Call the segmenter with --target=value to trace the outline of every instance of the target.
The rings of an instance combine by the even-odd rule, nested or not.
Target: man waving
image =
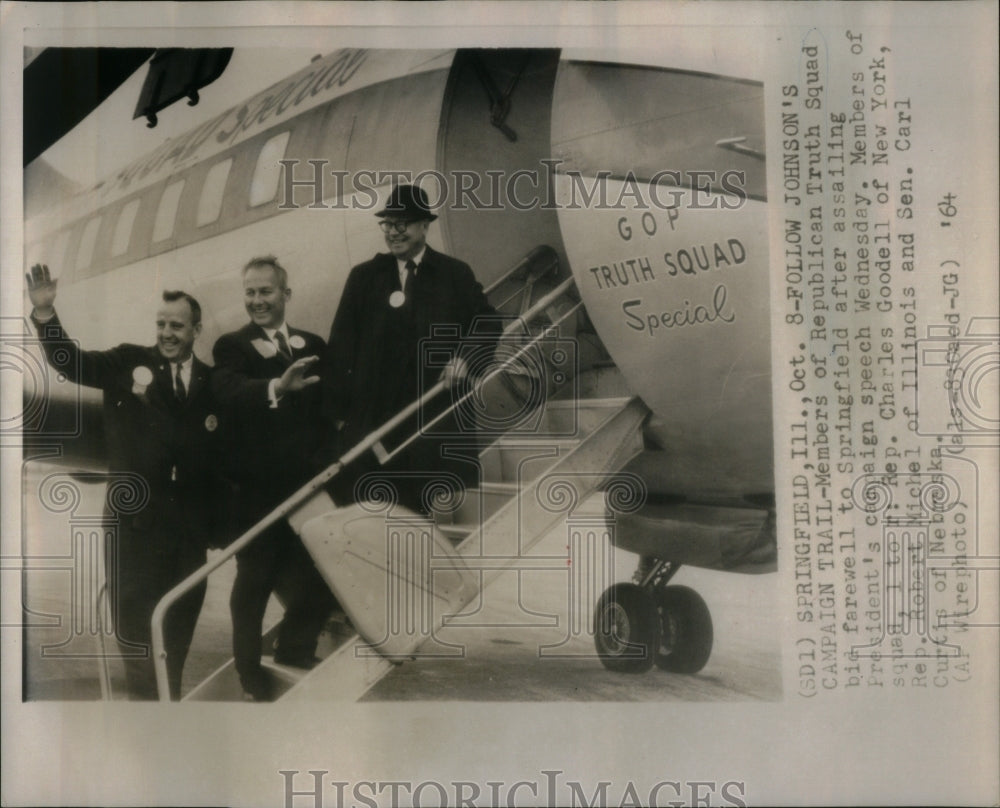
[[[218,475],[220,426],[225,426],[210,390],[211,369],[193,354],[193,345],[201,330],[201,307],[193,297],[181,291],[164,291],[156,317],[156,345],[122,344],[104,351],[81,351],[65,332],[54,309],[57,286],[46,265],[34,265],[27,277],[33,320],[48,362],[79,384],[101,389],[109,471],[134,475],[143,480],[149,496],[144,506],[133,514],[119,516],[116,530],[107,533],[105,552],[106,580],[115,619],[116,636],[123,655],[129,696],[134,699],[157,699],[157,689],[150,645],[152,612],[162,596],[206,561],[206,546],[218,540],[215,530],[223,486]],[[184,595],[166,614],[164,634],[170,695],[175,701],[181,694],[181,675],[205,593],[204,583]]]
[[[248,529],[312,477],[318,469],[311,460],[320,445],[321,419],[319,377],[308,375],[326,345],[316,334],[288,327],[284,311],[292,294],[286,271],[273,255],[252,259],[243,269],[244,302],[251,321],[239,330],[219,337],[214,347],[216,396],[230,414],[234,426],[229,457],[230,475],[239,485],[238,507],[242,529]],[[237,556],[238,570],[231,597],[235,664],[247,701],[269,701],[276,696],[261,666],[263,617],[271,592],[277,591],[286,609],[278,634],[275,656],[276,663],[307,668],[313,666],[318,635],[336,602],[296,534],[283,519],[262,534]]]

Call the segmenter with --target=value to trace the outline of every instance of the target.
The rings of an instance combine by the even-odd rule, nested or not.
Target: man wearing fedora
[[[332,326],[322,371],[325,413],[335,432],[340,452],[349,449],[443,378],[457,391],[463,391],[478,364],[470,361],[476,349],[495,341],[500,329],[495,314],[468,264],[428,247],[426,241],[430,224],[438,217],[430,211],[425,193],[419,186],[400,184],[392,189],[386,206],[376,214],[388,251],[354,267],[349,274]],[[428,480],[442,474],[469,486],[478,479],[474,431],[464,433],[453,416],[447,416],[425,435],[385,466],[385,478],[396,486],[399,503],[419,513],[430,510],[421,492]],[[385,447],[388,451],[451,403],[449,394],[442,394],[434,407],[428,408],[386,438]],[[353,481],[378,467],[370,452],[334,486],[342,502],[354,500]],[[451,356],[447,362],[428,362],[428,344],[437,356]]]
[[[241,531],[250,528],[311,478],[318,468],[312,461],[322,423],[319,378],[312,373],[325,347],[320,336],[288,326],[284,312],[292,293],[285,268],[271,255],[252,259],[243,269],[244,304],[251,321],[237,331],[220,336],[213,349],[215,364],[212,389],[230,415],[228,455],[230,477],[239,485],[238,520]],[[314,664],[318,636],[336,602],[300,540],[285,520],[280,520],[237,555],[237,573],[230,600],[235,664],[247,701],[269,701],[277,695],[261,666],[263,617],[272,590],[284,601],[285,613],[278,631],[274,662],[307,669]]]

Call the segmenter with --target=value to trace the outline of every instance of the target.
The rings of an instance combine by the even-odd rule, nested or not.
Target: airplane
[[[594,642],[598,657],[609,670],[698,672],[712,653],[712,624],[706,603],[692,588],[667,584],[681,565],[747,573],[774,572],[776,553],[763,96],[762,82],[672,66],[665,55],[629,64],[589,52],[510,48],[441,50],[338,49],[162,144],[85,191],[67,196],[57,182],[25,224],[25,264],[46,263],[60,279],[59,312],[70,334],[88,348],[106,343],[105,325],[92,314],[114,308],[115,341],[149,341],[149,313],[163,288],[182,288],[201,300],[205,319],[199,352],[246,320],[236,281],[239,267],[254,254],[277,254],[294,279],[296,325],[326,335],[349,268],[380,250],[381,236],[371,219],[395,181],[416,181],[441,203],[429,244],[468,262],[502,311],[540,316],[517,339],[538,339],[547,400],[526,408],[523,390],[497,381],[482,393],[502,422],[523,428],[483,449],[484,477],[474,515],[445,513],[435,528],[435,547],[461,567],[458,610],[481,594],[489,575],[475,568],[493,524],[504,527],[504,509],[525,515],[525,493],[560,471],[579,481],[578,495],[606,488],[614,529],[601,538],[640,556],[633,582],[610,585],[595,599]],[[79,469],[99,468],[101,459],[100,399],[40,365],[25,385],[25,442],[35,446],[59,444],[62,460]],[[314,519],[310,550],[348,524],[305,509]],[[616,480],[637,485],[638,501],[614,511],[610,492]],[[555,446],[556,465],[546,466],[528,446],[535,439]],[[411,655],[419,644],[411,637],[383,652],[386,657]],[[572,431],[558,431],[560,407],[573,411]],[[373,646],[384,624],[362,631]],[[501,468],[515,458],[513,483]]]

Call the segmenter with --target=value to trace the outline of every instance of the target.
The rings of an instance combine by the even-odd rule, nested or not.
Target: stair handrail
[[[503,371],[537,344],[548,336],[548,331],[557,327],[567,320],[583,307],[582,301],[577,301],[548,326],[546,330],[534,336],[527,342],[521,344],[516,352],[485,374],[466,392],[449,406],[427,422],[389,452],[379,457],[382,466],[403,451],[423,434],[446,417],[464,402],[476,394],[480,387]],[[539,306],[546,307],[553,302],[573,285],[575,279],[569,278],[539,301]],[[500,338],[518,333],[523,334],[528,325],[521,316],[513,321],[511,326],[505,329]]]
[[[527,253],[519,262],[484,289],[484,294],[489,295],[520,273],[524,272],[524,281],[523,285],[501,300],[497,301],[494,306],[498,311],[517,296],[521,295],[521,303],[518,315],[523,315],[530,306],[532,292],[537,281],[559,268],[559,257],[555,250],[549,245],[539,245]],[[546,259],[544,263],[539,263],[542,258]]]
[[[506,271],[498,278],[484,288],[484,294],[489,295],[509,280],[513,278],[518,272],[526,270],[543,256],[547,257],[548,261],[534,273],[528,273],[529,277],[541,277],[559,265],[558,253],[550,246],[542,244],[537,246],[524,255],[516,264]]]
[[[190,574],[166,593],[159,601],[153,611],[151,622],[151,644],[159,701],[170,701],[163,630],[164,619],[169,608],[189,591],[207,579],[211,574],[281,519],[290,515],[321,489],[345,467],[381,442],[381,440],[450,386],[442,379],[343,454],[338,459],[312,478],[222,550],[218,555]],[[514,318],[503,330],[498,341],[508,336],[527,333],[528,324],[542,313],[576,283],[572,274],[545,295],[526,312]],[[452,404],[442,415],[448,413],[475,391],[526,353],[544,336],[544,332],[522,346],[511,356],[475,382],[473,389]],[[418,438],[426,427],[421,427],[406,441],[406,445]],[[507,278],[527,262],[527,255],[512,271],[507,273]],[[583,305],[578,302],[572,309],[572,314]],[[382,456],[379,464],[384,464],[388,457]],[[529,256],[541,249],[536,247]],[[566,312],[560,321],[570,315]]]

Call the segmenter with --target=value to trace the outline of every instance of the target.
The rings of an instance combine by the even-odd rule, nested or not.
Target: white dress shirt
[[[410,259],[402,260],[397,258],[397,264],[400,282],[400,288],[401,290],[405,289],[407,276],[409,271],[406,265],[408,261],[412,260],[415,264],[419,267],[426,249],[426,247],[422,247],[418,254]]]
[[[176,396],[177,392],[177,368],[180,367],[180,377],[184,385],[185,393],[185,397],[190,394],[191,378],[193,367],[193,353],[181,362],[170,362],[171,375],[172,385]]]
[[[270,342],[274,345],[276,350],[278,350],[278,345],[274,335],[280,332],[285,339],[291,353],[291,348],[290,337],[288,331],[287,324],[283,322],[278,328],[272,328],[261,326]],[[268,400],[270,409],[277,408],[281,397],[276,395],[276,386],[279,379],[273,379],[269,382],[268,389]]]
[[[278,344],[275,338],[276,333],[281,332],[290,351],[290,337],[286,323],[282,321],[282,324],[277,328],[262,327],[269,340],[274,344],[277,349]]]

